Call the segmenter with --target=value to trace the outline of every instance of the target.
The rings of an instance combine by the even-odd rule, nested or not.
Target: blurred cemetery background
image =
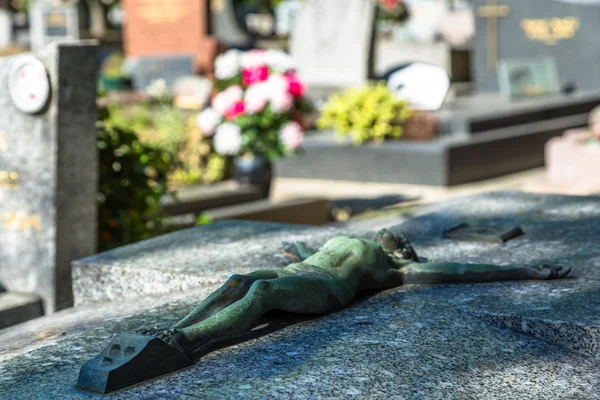
[[[600,194],[600,45],[600,1],[549,0],[0,0],[0,328],[72,305],[70,261],[173,231],[227,219],[322,225],[385,216],[389,211],[411,213],[415,205],[458,196],[503,189],[574,195]],[[42,241],[44,250],[32,250],[31,241]]]

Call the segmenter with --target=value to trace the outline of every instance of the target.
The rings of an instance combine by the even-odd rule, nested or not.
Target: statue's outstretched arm
[[[412,263],[404,267],[398,271],[403,275],[403,284],[410,284],[460,283],[469,283],[520,280],[537,279],[556,279],[565,277],[571,269],[560,266],[544,265],[537,267],[505,266],[501,266],[485,264],[470,264],[443,262],[433,262],[431,263]]]
[[[311,249],[306,246],[304,242],[297,241],[299,242],[282,242],[283,248],[283,252],[288,256],[300,262],[301,262],[308,258],[316,253],[316,251]]]

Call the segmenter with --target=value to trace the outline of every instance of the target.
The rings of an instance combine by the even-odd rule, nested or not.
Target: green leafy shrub
[[[381,142],[389,138],[400,138],[403,133],[403,124],[414,114],[406,101],[396,99],[383,83],[356,88],[351,88],[331,96],[326,103],[317,124],[320,129],[332,129],[341,137],[349,136],[355,145],[359,145],[366,141]]]
[[[104,250],[145,239],[167,232],[168,229],[160,212],[160,199],[167,191],[167,174],[170,167],[171,157],[169,153],[140,142],[134,131],[121,126],[110,124],[110,118],[105,118],[98,123],[98,135],[97,144],[99,152],[99,249]]]

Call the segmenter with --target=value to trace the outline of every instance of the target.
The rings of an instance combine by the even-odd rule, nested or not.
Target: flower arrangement
[[[403,0],[373,0],[378,8],[377,19],[383,21],[405,21],[409,16],[409,11],[406,5]]]
[[[340,93],[332,95],[325,104],[317,124],[320,129],[332,128],[341,137],[349,136],[355,145],[359,145],[366,141],[381,142],[388,138],[400,138],[404,132],[403,126],[414,113],[406,101],[396,99],[383,82],[356,88],[350,88]]]
[[[300,122],[304,113],[309,111],[310,107],[304,97],[305,86],[295,73],[294,64],[290,56],[284,52],[273,50],[252,50],[244,52],[229,50],[215,59],[215,86],[217,93],[212,97],[211,105],[198,115],[197,122],[205,137],[211,138],[213,148],[218,154],[231,156],[249,154],[263,156],[270,160],[298,151],[303,141],[303,130]]]

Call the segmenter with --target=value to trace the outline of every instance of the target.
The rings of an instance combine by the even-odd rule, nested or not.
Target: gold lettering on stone
[[[556,17],[549,19],[523,19],[520,24],[521,28],[529,39],[542,42],[547,45],[554,45],[562,40],[570,40],[574,38],[580,26],[580,22],[578,18],[572,17],[568,17],[560,18]]]
[[[29,214],[24,212],[18,211],[20,212],[0,212],[0,227],[17,230],[37,230],[41,229],[41,225],[40,218],[39,214]]]
[[[186,15],[187,11],[188,0],[138,0],[135,12],[145,21],[151,24],[164,24],[173,23],[179,20]]]
[[[53,27],[66,25],[66,15],[62,14],[54,13],[56,14],[50,14],[46,16],[46,22],[48,26],[53,26]]]
[[[19,174],[14,171],[10,171],[0,170],[0,188],[5,189],[16,189],[19,185]]]

